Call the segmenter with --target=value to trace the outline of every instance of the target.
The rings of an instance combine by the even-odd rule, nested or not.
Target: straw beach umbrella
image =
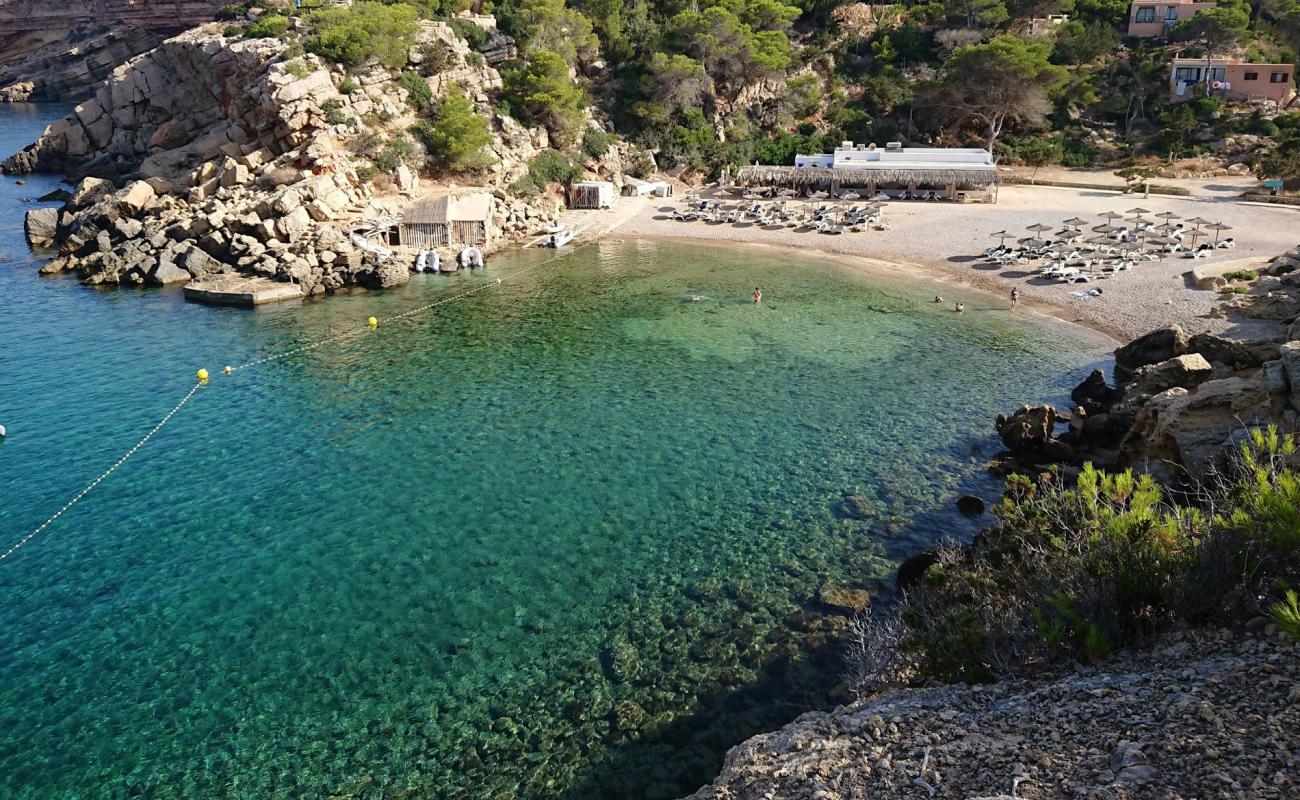
[[[1206,226],[1207,230],[1215,230],[1215,244],[1218,244],[1221,232],[1227,230],[1232,230],[1233,227],[1220,222],[1216,222]]]
[[[1136,207],[1133,209],[1131,209],[1124,213],[1130,214],[1135,216],[1139,216],[1143,214],[1151,213],[1150,210],[1140,207]]]
[[[1080,227],[1087,224],[1088,220],[1077,217],[1073,217],[1062,221],[1064,225],[1075,227]]]
[[[1005,240],[1014,236],[1014,235],[1005,230],[1003,230],[989,234],[992,237],[999,237],[999,247],[1003,246]]]
[[[1157,217],[1163,219],[1167,221],[1175,219],[1179,219],[1180,216],[1172,212],[1167,211],[1154,215]]]
[[[1198,216],[1186,220],[1187,223],[1195,225],[1198,231],[1201,225],[1208,225],[1211,221]]]
[[[1119,213],[1111,211],[1107,211],[1099,215],[1100,216],[1111,220],[1123,218],[1123,215]]]

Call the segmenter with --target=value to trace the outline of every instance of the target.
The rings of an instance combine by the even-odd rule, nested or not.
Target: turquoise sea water
[[[1057,325],[974,301],[962,317],[926,303],[934,288],[904,281],[867,281],[817,259],[641,242],[603,243],[465,300],[354,339],[225,378],[219,368],[406,310],[549,256],[539,251],[499,256],[481,276],[418,277],[400,290],[252,311],[187,305],[176,290],[90,290],[70,278],[40,279],[22,240],[21,211],[55,181],[1,179],[0,195],[0,421],[11,433],[0,446],[0,551],[38,524],[135,441],[187,391],[200,365],[215,373],[210,385],[120,471],[0,568],[0,790],[4,798],[243,797],[674,797],[712,776],[726,747],[824,700],[835,668],[813,654],[825,637],[811,600],[822,583],[868,585],[897,558],[944,535],[968,536],[973,526],[949,511],[957,493],[996,491],[978,465],[997,449],[990,418],[1012,400],[1056,399],[1100,353]],[[0,151],[16,151],[54,110],[0,107]],[[877,505],[873,520],[844,520],[835,511],[844,493],[864,494]],[[746,302],[755,284],[766,291],[761,308]]]

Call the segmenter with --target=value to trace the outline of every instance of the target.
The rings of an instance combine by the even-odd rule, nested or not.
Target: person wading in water
[[[1010,294],[1011,302],[1011,307],[1010,309],[1013,313],[1017,308],[1020,295],[1018,287],[1013,287]]]
[[[756,304],[760,304],[762,300],[762,292],[760,287],[756,287],[752,295],[753,301]]]

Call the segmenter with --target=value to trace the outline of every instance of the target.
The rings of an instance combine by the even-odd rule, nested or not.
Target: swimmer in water
[[[933,302],[936,304],[942,304],[944,301],[942,297],[937,295],[934,298]]]
[[[752,297],[755,304],[760,304],[762,300],[762,292],[760,287],[756,287],[753,293]]]
[[[964,303],[958,302],[955,305],[954,310],[956,313],[960,313],[964,312]]]
[[[694,302],[699,302],[704,299],[704,295],[693,295],[691,299],[693,303]]]

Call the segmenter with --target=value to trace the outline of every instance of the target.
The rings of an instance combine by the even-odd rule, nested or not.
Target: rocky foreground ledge
[[[1300,795],[1300,647],[1262,630],[1244,635],[1227,631],[1169,635],[1151,652],[1124,654],[1099,666],[1035,681],[1016,680],[987,685],[898,690],[830,712],[806,714],[778,732],[755,737],[729,751],[720,777],[691,796],[691,800],[819,800],[943,798],[997,800],[1008,798],[1293,798]]]

